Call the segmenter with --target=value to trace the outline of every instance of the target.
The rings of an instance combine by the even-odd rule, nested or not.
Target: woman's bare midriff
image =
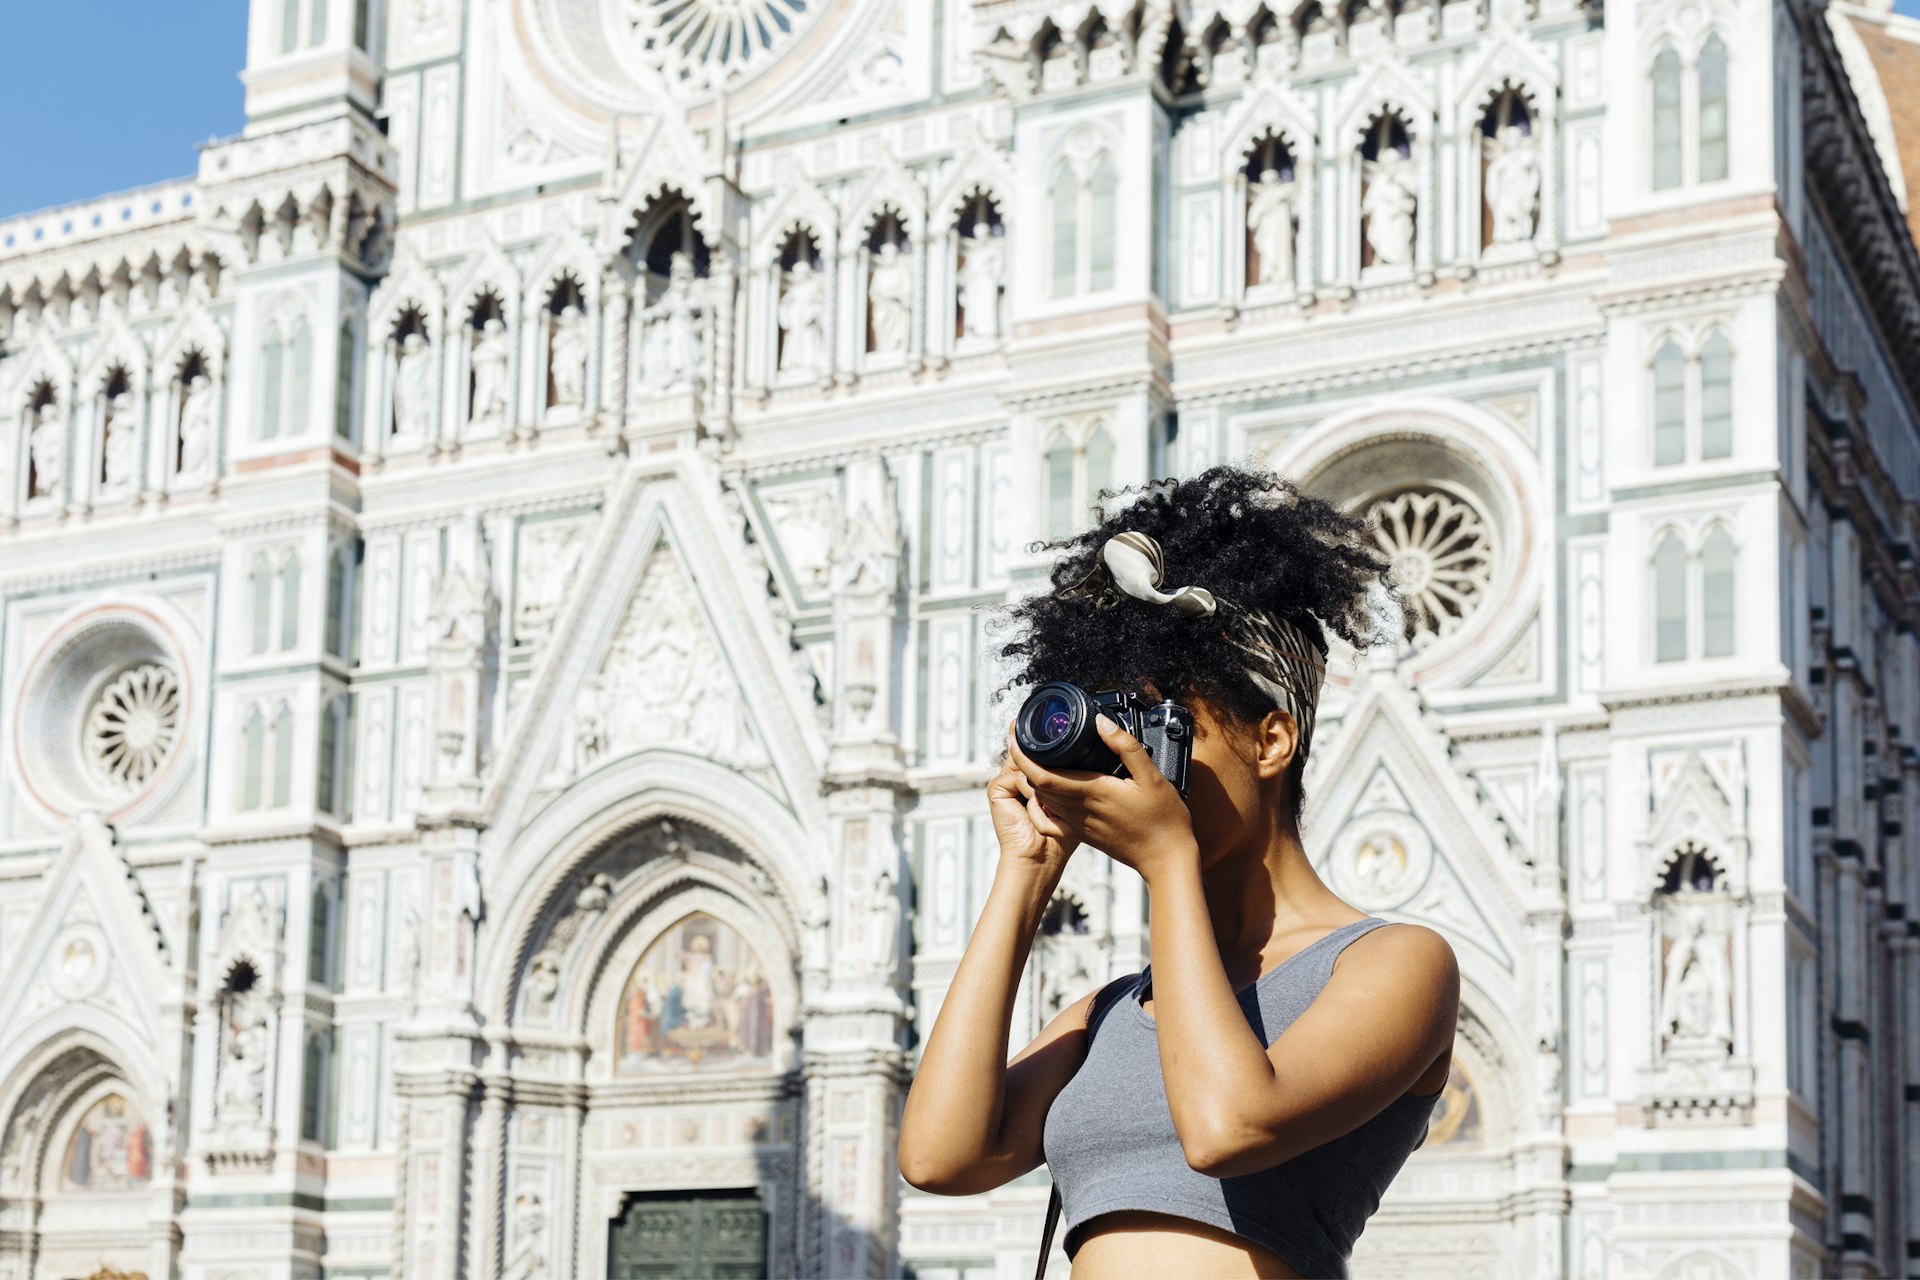
[[[1255,1277],[1300,1280],[1300,1273],[1272,1252],[1238,1235],[1187,1219],[1152,1212],[1128,1210],[1104,1214],[1087,1224],[1093,1234],[1084,1239],[1073,1260],[1070,1280],[1126,1280],[1147,1276],[1180,1276],[1224,1280],[1250,1280]]]

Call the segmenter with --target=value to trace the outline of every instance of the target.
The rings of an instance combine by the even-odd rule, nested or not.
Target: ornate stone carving
[[[819,372],[823,366],[825,351],[824,325],[826,305],[823,276],[817,275],[811,262],[802,256],[783,276],[777,317],[781,334],[778,367],[781,372],[811,374]]]
[[[178,680],[171,668],[150,662],[124,672],[102,689],[88,714],[83,739],[85,756],[96,777],[110,788],[125,793],[137,791],[153,777],[171,754],[180,732],[181,697]]]
[[[1258,181],[1249,187],[1247,222],[1259,258],[1259,279],[1246,281],[1249,286],[1291,284],[1294,278],[1295,208],[1296,185],[1292,180],[1283,180],[1278,170],[1265,169]]]
[[[510,337],[503,321],[496,316],[489,316],[472,335],[471,366],[473,390],[468,419],[475,424],[500,422],[508,413],[508,368],[511,351]]]
[[[1529,240],[1534,236],[1542,176],[1535,140],[1514,124],[1507,124],[1493,137],[1483,137],[1483,144],[1489,156],[1485,177],[1485,198],[1493,214],[1492,241],[1497,245]]]
[[[824,6],[805,0],[622,0],[631,35],[631,51],[656,69],[671,86],[705,90],[765,67]]]
[[[30,412],[29,451],[31,466],[28,498],[58,496],[64,473],[65,457],[64,427],[60,422],[57,406],[50,400]]]
[[[1373,251],[1375,266],[1402,266],[1410,264],[1413,254],[1417,189],[1413,162],[1396,151],[1382,147],[1379,159],[1362,162],[1366,188],[1362,200],[1362,213],[1366,220],[1366,238]]]
[[[513,623],[515,640],[524,644],[542,644],[548,639],[557,613],[585,551],[588,529],[582,522],[554,520],[522,526],[516,580]]]
[[[1454,632],[1477,610],[1491,586],[1495,558],[1491,525],[1467,502],[1442,491],[1412,489],[1374,503],[1368,513],[1377,544],[1390,560],[1393,581],[1404,590],[1409,610],[1416,614],[1418,629],[1413,645],[1417,649]]]
[[[216,430],[217,396],[211,379],[205,374],[197,374],[182,388],[179,427],[179,464],[176,479],[183,484],[197,483],[210,477],[213,467]]]
[[[588,318],[585,311],[577,305],[568,305],[552,321],[551,369],[552,391],[549,408],[581,408],[584,404],[590,339]]]
[[[395,374],[393,394],[394,434],[398,437],[414,440],[425,440],[430,433],[434,403],[433,368],[432,352],[425,336],[418,332],[410,332],[400,339],[395,358]]]
[[[889,241],[882,244],[870,263],[868,290],[873,353],[897,353],[906,350],[911,310],[913,284],[910,260],[895,242]]]
[[[697,384],[701,377],[704,342],[710,322],[709,309],[696,290],[697,279],[690,255],[678,250],[670,258],[668,280],[658,299],[643,309],[639,317],[640,351],[634,369],[641,390],[675,389]]]
[[[975,222],[970,235],[962,240],[957,284],[961,310],[962,338],[996,342],[1001,335],[1000,298],[1006,272],[1006,257],[1002,239],[994,236],[988,223]]]
[[[682,569],[671,551],[661,546],[650,555],[635,594],[597,678],[584,685],[574,705],[575,739],[582,752],[581,767],[595,763],[602,754],[612,757],[656,746],[691,752],[743,769],[763,769],[769,762],[747,715],[746,706]]]
[[[101,481],[102,496],[110,498],[127,495],[137,482],[138,460],[137,426],[133,395],[122,390],[110,398],[106,406],[102,440],[103,466]]]

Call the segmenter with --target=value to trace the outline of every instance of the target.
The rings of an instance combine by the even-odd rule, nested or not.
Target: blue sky
[[[239,72],[243,64],[247,5],[237,0],[0,0],[0,44],[6,48],[4,133],[0,133],[0,218],[194,173],[198,163],[197,142],[238,132],[244,123]]]
[[[7,125],[0,139],[0,217],[81,200],[192,173],[197,165],[196,143],[238,132],[244,123],[239,71],[244,62],[246,0],[0,0],[0,27],[11,55],[6,60]],[[1920,0],[1895,0],[1898,13],[1920,17]]]

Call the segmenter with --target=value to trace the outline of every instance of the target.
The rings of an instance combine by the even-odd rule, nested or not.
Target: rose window
[[[1390,561],[1392,581],[1404,591],[1406,607],[1417,623],[1415,650],[1452,633],[1480,607],[1491,585],[1494,547],[1491,526],[1473,506],[1451,494],[1435,490],[1409,490],[1373,503],[1368,512],[1378,546]]]
[[[119,791],[136,791],[156,774],[173,749],[179,735],[181,702],[179,683],[167,666],[149,663],[125,671],[102,689],[85,719],[83,749],[88,764],[98,779]]]
[[[627,0],[634,35],[644,53],[673,82],[704,86],[765,64],[823,5],[823,0]]]

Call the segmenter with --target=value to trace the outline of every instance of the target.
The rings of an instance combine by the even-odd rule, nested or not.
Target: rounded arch
[[[107,1078],[124,1082],[154,1128],[158,1148],[166,1148],[169,1092],[156,1058],[143,1048],[149,1043],[150,1029],[137,1026],[118,1013],[93,1003],[72,1003],[53,1009],[19,1029],[9,1050],[0,1054],[0,1155],[12,1156],[18,1125],[32,1113],[39,1150],[22,1168],[38,1169],[57,1119],[77,1095]]]
[[[1497,528],[1501,557],[1474,620],[1406,661],[1413,681],[1464,681],[1492,656],[1507,652],[1530,623],[1543,594],[1538,567],[1550,558],[1551,495],[1539,492],[1539,461],[1514,432],[1485,409],[1446,398],[1412,396],[1367,402],[1334,415],[1312,431],[1299,433],[1268,456],[1267,465],[1311,490],[1358,497],[1381,488],[1371,465],[1387,449],[1404,454],[1406,476],[1449,479],[1478,496]],[[1356,677],[1338,670],[1328,671],[1329,685],[1350,686]]]
[[[773,1017],[770,1073],[778,1074],[798,1067],[798,1040],[802,1025],[798,973],[800,942],[794,923],[755,903],[751,885],[710,864],[662,864],[620,896],[581,943],[587,965],[578,972],[571,1000],[559,1019],[562,1029],[583,1038],[588,1046],[586,1068],[589,1080],[607,1080],[618,1074],[613,1049],[620,1026],[620,1000],[635,969],[655,947],[693,916],[706,916],[730,928],[757,960],[770,988]]]
[[[533,958],[541,924],[552,917],[555,904],[621,839],[663,818],[715,836],[739,855],[743,875],[754,892],[767,899],[774,917],[786,921],[797,944],[803,923],[817,915],[824,861],[803,853],[826,843],[810,834],[780,800],[757,785],[744,785],[739,773],[698,757],[670,751],[647,751],[620,758],[581,779],[545,807],[490,864],[500,869],[483,883],[487,900],[504,904],[480,977],[479,1002],[493,1021],[510,1022],[521,978]],[[766,880],[755,884],[750,867]]]

